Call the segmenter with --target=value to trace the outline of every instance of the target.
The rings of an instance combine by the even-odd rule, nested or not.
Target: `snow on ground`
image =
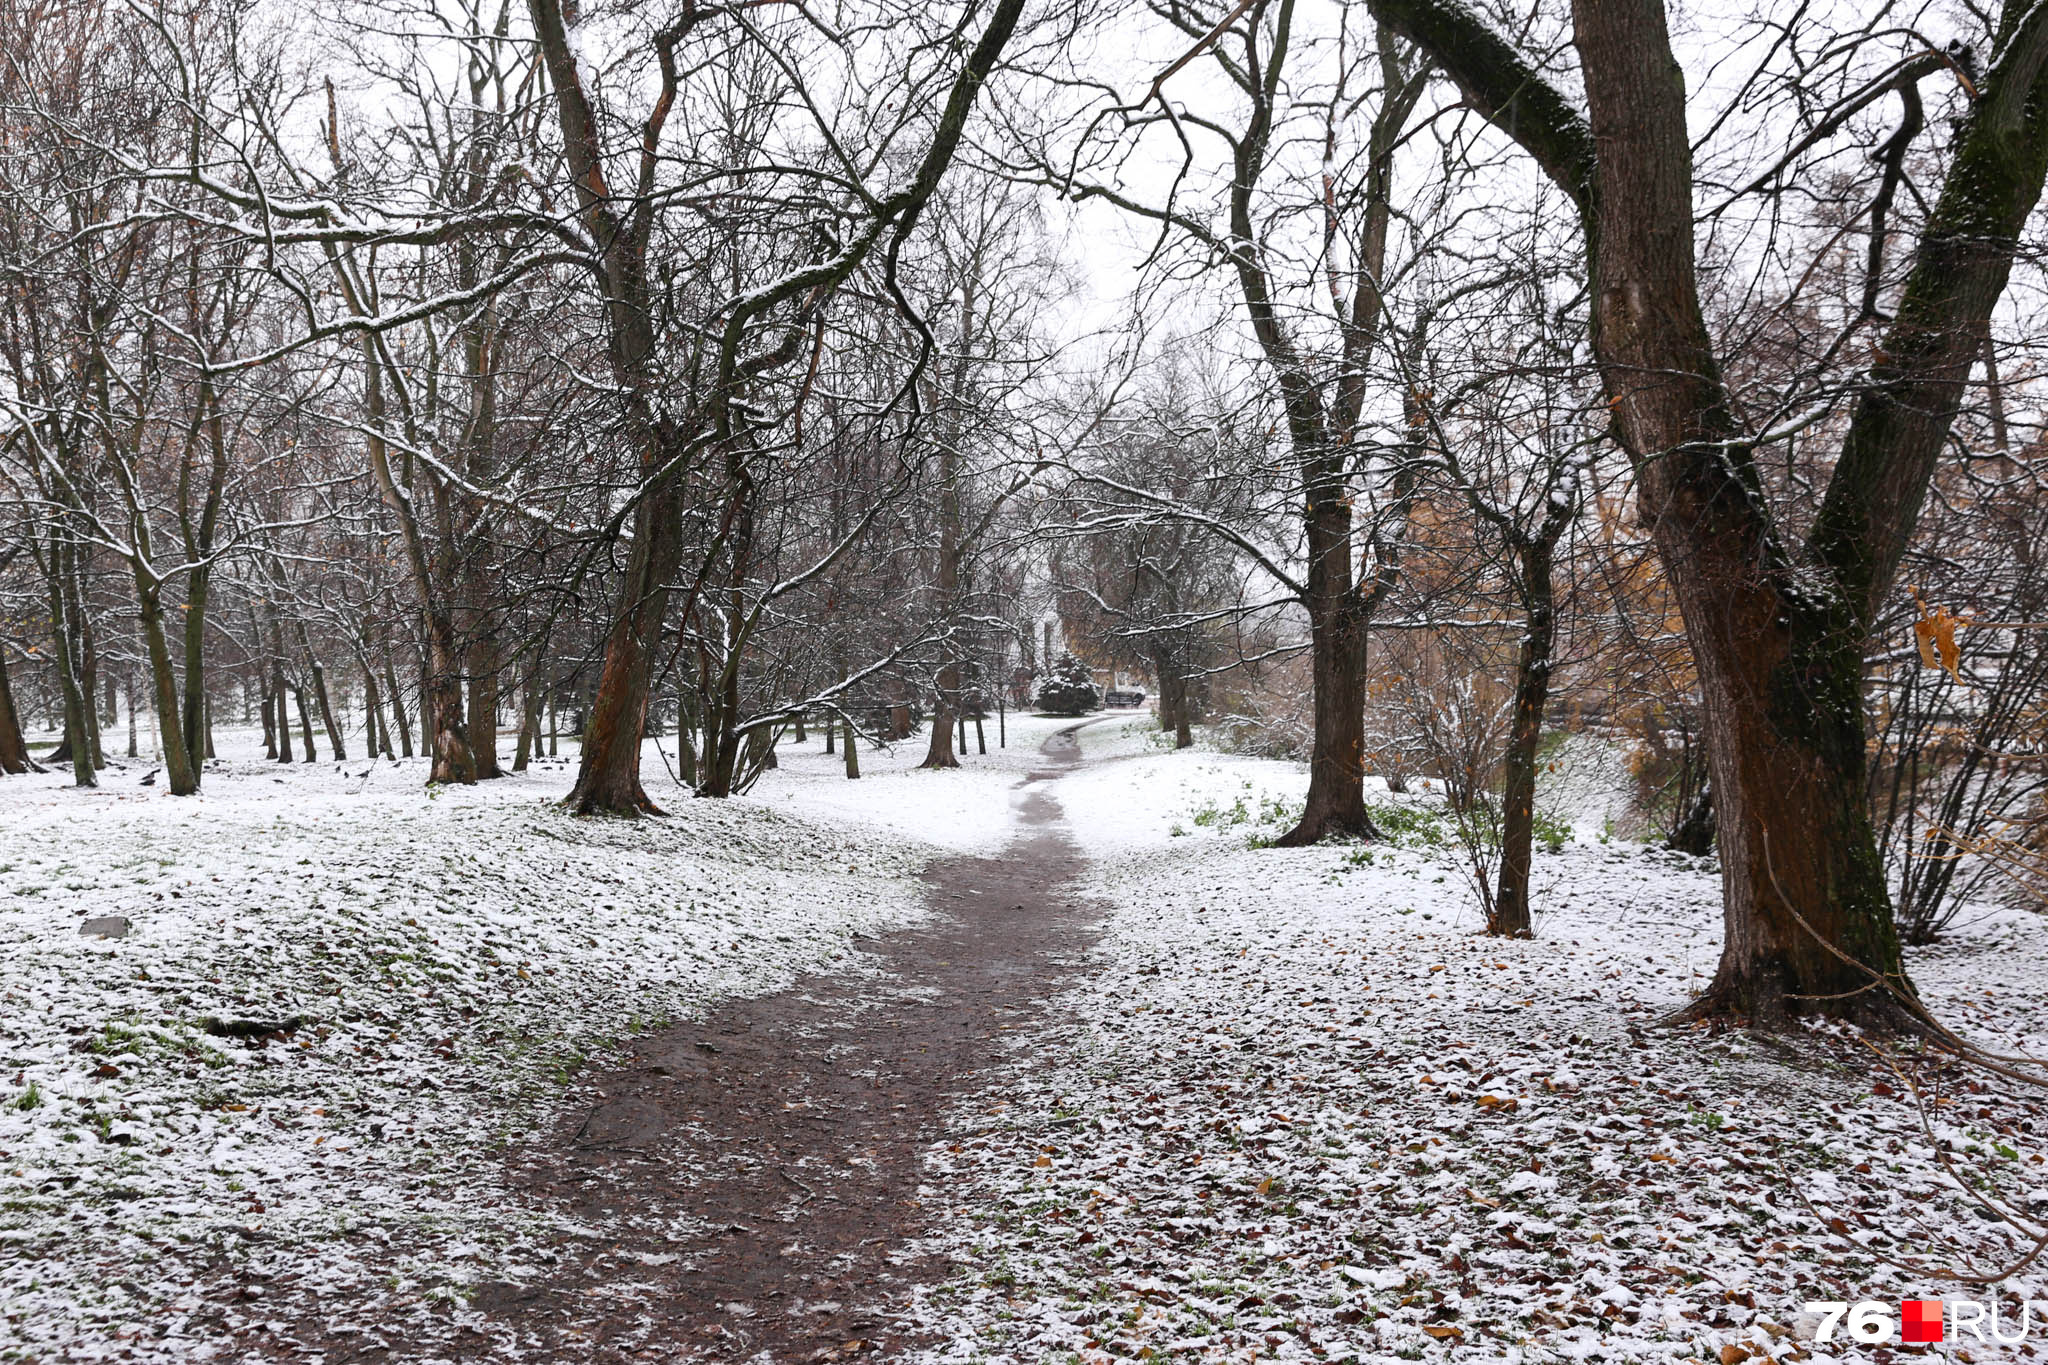
[[[241,758],[209,767],[204,795],[181,800],[140,784],[144,763],[108,771],[99,791],[75,791],[64,773],[0,780],[0,1359],[192,1356],[203,1349],[224,1283],[236,1284],[241,1316],[261,1320],[266,1290],[339,1291],[361,1275],[399,1270],[419,1297],[457,1297],[468,1280],[517,1278],[534,1264],[527,1253],[578,1231],[507,1219],[494,1154],[541,1123],[571,1068],[625,1039],[730,994],[774,990],[807,970],[857,968],[857,939],[913,922],[922,912],[916,873],[939,850],[880,825],[804,819],[773,796],[725,802],[674,799],[649,748],[649,785],[673,818],[635,822],[574,820],[555,807],[573,775],[568,758],[477,788],[426,791],[419,763],[280,765]],[[81,938],[83,919],[126,915],[128,938]]]
[[[976,753],[973,725],[968,730],[968,751],[960,757],[961,767],[953,770],[920,770],[927,749],[928,730],[886,748],[863,743],[858,752],[860,780],[845,779],[843,753],[824,754],[822,733],[814,732],[802,745],[786,738],[778,748],[778,768],[765,772],[750,795],[774,809],[792,811],[821,822],[847,824],[903,834],[956,851],[973,852],[999,848],[1011,834],[1014,781],[1047,764],[1039,748],[1052,733],[1076,724],[1071,720],[1012,713],[1000,723],[991,715],[983,725],[987,754]]]
[[[1718,947],[1718,876],[1711,862],[1596,837],[1539,859],[1540,940],[1484,940],[1471,891],[1441,849],[1259,849],[1306,785],[1298,766],[1201,752],[1158,753],[1141,733],[1104,724],[1083,735],[1108,760],[1056,788],[1076,837],[1098,858],[1090,891],[1106,912],[1097,972],[1048,1010],[1062,1025],[1022,1046],[1012,1077],[961,1109],[950,1139],[932,1150],[926,1196],[946,1213],[945,1245],[968,1269],[926,1297],[921,1313],[948,1338],[929,1361],[1457,1360],[1864,1359],[1865,1347],[1815,1345],[1805,1301],[1940,1297],[1944,1285],[1879,1257],[1955,1266],[1958,1248],[1983,1265],[2014,1259],[2015,1239],[1977,1214],[1940,1162],[2023,1210],[2048,1198],[2040,1096],[1981,1076],[1942,1075],[1925,1134],[1906,1088],[1853,1041],[1816,1035],[1795,1045],[1657,1027],[1710,977]],[[2048,1046],[2048,949],[2037,917],[1991,912],[1956,941],[1916,954],[1911,968],[1940,1017],[1999,1048]],[[2007,1284],[2007,1299],[2048,1295],[2039,1273]],[[1965,1342],[1958,1358],[1988,1361],[2020,1348]]]
[[[1539,941],[1481,940],[1472,895],[1421,801],[1373,792],[1401,846],[1267,850],[1306,785],[1298,765],[1166,747],[1143,720],[1108,716],[1079,732],[1089,764],[1055,785],[1105,916],[1094,975],[1056,1000],[1007,1081],[962,1108],[922,1191],[965,1270],[921,1305],[944,1361],[1240,1360],[1853,1358],[1807,1340],[1806,1300],[1940,1296],[1944,1286],[1883,1262],[1995,1264],[2014,1241],[1960,1198],[1943,1160],[2021,1210],[2048,1204],[2040,1099],[1983,1075],[1912,1073],[1935,1089],[1924,1133],[1909,1087],[1850,1039],[1816,1035],[1795,1045],[1658,1028],[1710,975],[1719,941],[1713,864],[1603,838],[1606,821],[1578,818],[1579,842],[1538,862]],[[460,1301],[469,1282],[539,1274],[554,1243],[603,1231],[509,1210],[495,1153],[541,1124],[570,1069],[646,1027],[819,968],[866,971],[857,941],[920,916],[916,873],[933,855],[998,847],[1043,738],[1069,723],[1011,716],[1008,744],[954,772],[916,772],[922,742],[863,751],[859,783],[812,736],[741,801],[682,800],[649,752],[650,788],[675,817],[635,823],[572,820],[557,811],[569,760],[497,783],[430,795],[417,764],[222,764],[192,801],[138,786],[139,765],[82,794],[55,775],[0,784],[0,1359],[195,1359],[282,1293],[343,1292],[374,1272],[415,1301]],[[2005,1050],[2048,1048],[2048,956],[2038,918],[1987,909],[1911,966],[1940,1017]],[[81,939],[82,918],[127,915],[129,938]],[[1966,1365],[2018,1349],[1969,1342]],[[2048,1295],[2048,1281],[2020,1278],[2006,1294]]]

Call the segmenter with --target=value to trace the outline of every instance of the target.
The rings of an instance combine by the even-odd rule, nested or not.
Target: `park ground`
[[[916,771],[921,745],[865,753],[856,783],[811,738],[741,800],[688,800],[648,750],[660,820],[590,822],[561,813],[572,756],[472,789],[427,791],[417,763],[265,764],[237,734],[198,798],[168,798],[134,761],[82,792],[56,774],[0,781],[0,1360],[603,1359],[579,1334],[626,1359],[784,1359],[772,1321],[817,1314],[828,1344],[788,1358],[1006,1361],[1871,1359],[1866,1347],[1813,1341],[1809,1300],[2048,1299],[2039,1266],[1986,1290],[1942,1279],[2017,1261],[2025,1223],[2048,1210],[2043,1096],[1986,1071],[1926,1065],[1840,1032],[1771,1040],[1662,1025],[1711,976],[1719,941],[1715,866],[1616,836],[1612,756],[1575,750],[1545,798],[1568,837],[1538,858],[1535,941],[1484,939],[1473,894],[1423,797],[1374,799],[1410,814],[1385,844],[1291,850],[1260,847],[1306,784],[1295,764],[1161,745],[1141,716],[1111,715],[1080,730],[1077,761],[1049,766],[1043,747],[1072,722],[1016,716],[956,773]],[[719,1275],[700,1199],[686,1183],[630,1212],[553,1196],[527,1176],[597,1122],[625,1077],[674,1079],[645,1054],[722,1020],[773,1019],[777,1044],[856,1075],[904,1015],[974,988],[952,971],[961,934],[1022,945],[991,965],[1017,1000],[954,1079],[900,1102],[900,1161],[838,1135],[829,1114],[781,1172],[789,1198],[742,1212],[796,1249],[825,1204],[893,1196],[888,1228],[838,1257],[897,1264],[859,1304],[746,1278],[752,1299],[699,1303],[690,1277]],[[1936,1015],[2001,1053],[2048,1050],[2048,935],[2034,914],[1980,905],[1909,966]],[[970,869],[1046,858],[1042,888],[977,897]],[[1952,1341],[1941,1349],[1967,1362],[2048,1357],[2038,1311],[2030,1343]],[[543,1301],[564,1327],[542,1331],[503,1305]],[[81,936],[87,917],[125,916],[126,937]],[[840,1166],[869,1178],[826,1188],[812,1174]]]

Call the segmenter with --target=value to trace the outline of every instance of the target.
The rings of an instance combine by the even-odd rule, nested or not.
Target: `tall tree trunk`
[[[401,757],[409,759],[415,755],[411,728],[404,702],[404,690],[397,684],[394,666],[387,646],[384,658],[384,669],[386,689],[389,698],[392,715],[398,725]],[[390,750],[387,736],[387,755]]]
[[[629,556],[620,605],[608,636],[595,700],[585,723],[579,776],[564,804],[577,814],[661,814],[645,792],[640,779],[641,747],[670,582],[681,560],[682,534],[676,488],[671,484],[649,492],[635,512],[635,533]]]
[[[211,585],[212,559],[229,461],[224,418],[211,371],[201,371],[195,415],[204,425],[209,455],[208,472],[196,520],[192,501],[193,443],[188,443],[185,457],[181,462],[178,489],[179,523],[187,560],[192,566],[186,579],[186,607],[182,624],[184,688],[181,724],[194,773],[203,773],[205,759],[212,757],[212,739],[205,678],[204,644]]]
[[[149,573],[145,564],[137,561],[139,625],[142,632],[154,686],[154,700],[162,749],[162,760],[172,795],[191,795],[199,789],[198,769],[193,763],[182,729],[182,710],[177,691],[177,682],[163,621],[160,586]]]
[[[90,706],[78,670],[80,638],[71,616],[77,610],[72,594],[65,589],[65,580],[69,575],[69,550],[61,543],[61,532],[52,537],[49,587],[51,603],[53,641],[62,699],[64,722],[63,756],[72,762],[75,786],[97,787],[95,749],[90,730]]]
[[[844,767],[846,779],[852,780],[860,777],[856,743],[856,731],[853,723],[849,718],[843,721],[844,731]]]
[[[276,761],[288,764],[294,762],[294,755],[287,697],[288,689],[284,676],[282,657],[273,647],[271,689],[274,711],[274,725],[277,737]]]
[[[374,671],[366,654],[360,661],[364,682],[365,725],[365,741],[370,757],[390,757],[389,733],[383,731],[380,697]]]
[[[210,592],[210,575],[205,569],[194,569],[188,577],[186,609],[182,623],[183,685],[181,728],[194,772],[202,772],[205,759],[210,755],[210,726],[207,713],[204,655],[205,614]]]
[[[8,677],[4,644],[0,644],[0,774],[17,775],[39,770],[29,756],[16,705]]]
[[[302,624],[300,630],[301,638],[308,662],[315,700],[323,727],[328,737],[335,761],[345,761],[345,749],[342,732],[335,716],[325,678],[324,668],[316,654],[312,651],[308,635]]]
[[[139,745],[138,722],[139,698],[136,691],[134,673],[132,667],[127,672],[124,684],[128,704],[127,715],[127,739],[126,756],[132,759],[139,757]]]
[[[83,565],[78,562],[77,551],[72,551],[73,573],[68,577],[66,591],[70,595],[69,620],[79,640],[79,711],[84,733],[88,741],[90,760],[96,772],[106,768],[97,699],[99,679],[97,633],[84,604]]]
[[[542,699],[547,690],[541,679],[542,665],[537,658],[528,676],[522,695],[522,719],[513,771],[522,772],[527,770],[531,759],[538,751],[541,740],[541,721]]]
[[[431,758],[429,784],[472,784],[477,780],[474,751],[469,743],[460,652],[452,624],[444,608],[425,612],[428,649],[422,691],[422,744]]]
[[[1316,591],[1314,578],[1329,569],[1311,570],[1311,652],[1314,719],[1309,788],[1302,819],[1275,842],[1280,847],[1304,846],[1335,837],[1379,838],[1364,801],[1364,720],[1367,625],[1347,582],[1337,591]]]
[[[499,673],[503,662],[499,659],[497,624],[492,614],[482,609],[472,609],[467,657],[468,687],[467,736],[478,780],[496,779],[504,775],[497,752],[500,699]],[[474,591],[482,593],[481,584],[474,586]]]
[[[926,756],[919,766],[923,768],[955,768],[959,766],[955,745],[955,714],[953,700],[958,684],[958,672],[953,664],[948,663],[939,670]]]
[[[1534,543],[1524,547],[1520,572],[1525,600],[1524,634],[1519,649],[1509,739],[1504,757],[1502,845],[1492,914],[1486,932],[1505,937],[1532,937],[1533,921],[1530,893],[1538,751],[1551,677],[1555,619],[1549,544]]]
[[[278,758],[276,733],[270,689],[265,679],[267,675],[259,669],[258,674],[261,718],[266,758],[274,761]]]
[[[311,709],[308,705],[305,687],[295,684],[291,689],[293,699],[300,723],[305,752],[303,762],[309,764],[318,762],[311,716]]]

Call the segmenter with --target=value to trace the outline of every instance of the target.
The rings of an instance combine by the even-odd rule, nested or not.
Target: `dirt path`
[[[1018,834],[999,857],[948,859],[927,872],[932,920],[872,946],[882,974],[812,977],[777,995],[733,1003],[700,1022],[648,1037],[629,1067],[585,1078],[553,1140],[519,1157],[514,1182],[532,1198],[564,1207],[600,1233],[543,1284],[486,1286],[472,1304],[495,1320],[474,1354],[502,1351],[509,1328],[522,1355],[547,1360],[829,1360],[892,1351],[934,1333],[902,1315],[910,1288],[950,1268],[911,1246],[927,1229],[919,1194],[922,1149],[941,1136],[945,1110],[1012,1055],[1013,1035],[1031,1024],[1043,999],[1077,968],[1090,943],[1092,917],[1069,890],[1081,867],[1047,784],[1080,761],[1072,729],[1047,741],[1044,766],[1020,783]]]

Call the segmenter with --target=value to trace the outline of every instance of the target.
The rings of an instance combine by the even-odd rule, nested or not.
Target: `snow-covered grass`
[[[1578,841],[1537,861],[1538,941],[1486,941],[1464,875],[1426,835],[1426,799],[1370,796],[1411,818],[1399,846],[1260,849],[1306,788],[1299,766],[1199,750],[1172,752],[1144,717],[1109,716],[1079,731],[1087,764],[1054,784],[1105,919],[1094,971],[1053,1001],[1006,1080],[961,1108],[920,1192],[964,1273],[925,1296],[936,1360],[1501,1360],[1828,1357],[1803,1337],[1805,1300],[1940,1296],[1943,1286],[1883,1261],[1996,1263],[2014,1237],[1972,1212],[1942,1162],[2024,1212],[2048,1203],[2039,1098],[1982,1074],[1943,1073],[1925,1112],[1872,1051],[1832,1034],[1783,1043],[1659,1028],[1710,976],[1719,944],[1714,865],[1615,840],[1577,789],[1550,794],[1578,824]],[[573,820],[557,810],[571,759],[477,788],[428,794],[418,764],[220,764],[201,798],[173,799],[118,768],[99,792],[71,791],[62,774],[0,781],[0,1359],[198,1359],[280,1297],[346,1296],[378,1276],[377,1303],[461,1302],[470,1284],[538,1275],[562,1238],[603,1236],[511,1196],[497,1153],[550,1121],[569,1071],[646,1028],[817,969],[869,971],[857,943],[922,915],[916,874],[933,857],[1000,847],[1043,739],[1072,722],[1013,715],[1008,743],[952,772],[917,772],[923,741],[863,751],[859,783],[811,736],[742,800],[685,800],[648,750],[650,789],[674,816],[640,823]],[[2048,950],[2038,918],[1985,909],[1910,966],[1939,1016],[2000,1050],[2048,1051]],[[126,915],[128,938],[80,938],[83,918]],[[2006,1295],[2048,1293],[2039,1277],[2009,1282]]]
[[[856,967],[856,938],[909,923],[923,913],[915,875],[938,848],[880,827],[809,821],[770,797],[723,802],[668,799],[650,746],[648,776],[673,818],[633,822],[576,820],[555,807],[572,777],[569,758],[475,788],[428,792],[419,763],[276,765],[241,757],[209,768],[203,795],[183,800],[139,784],[147,763],[110,770],[100,791],[74,791],[65,774],[0,779],[0,1360],[198,1353],[227,1284],[242,1318],[261,1318],[265,1280],[288,1275],[298,1292],[339,1292],[364,1274],[401,1275],[418,1296],[457,1295],[472,1278],[518,1278],[527,1251],[565,1233],[507,1213],[496,1153],[550,1117],[550,1101],[579,1062],[725,995],[773,990],[805,971]],[[125,939],[81,938],[82,920],[110,914],[132,921]]]
[[[960,756],[960,769],[921,770],[928,743],[928,730],[887,747],[862,744],[858,751],[860,780],[845,779],[843,753],[824,754],[822,734],[814,731],[802,745],[786,738],[778,748],[778,767],[763,774],[749,795],[774,809],[794,811],[815,820],[893,832],[958,851],[983,851],[1000,846],[1011,833],[1011,796],[1015,780],[1047,764],[1039,748],[1051,734],[1077,724],[1073,720],[1013,713],[1002,721],[1003,744],[994,715],[983,723],[987,754],[976,753],[972,722],[968,729],[968,751]]]
[[[1874,1055],[1846,1038],[1815,1036],[1792,1045],[1657,1027],[1710,977],[1718,949],[1718,875],[1711,863],[1622,842],[1580,841],[1538,860],[1539,940],[1484,940],[1465,879],[1427,849],[1254,849],[1258,812],[1300,796],[1297,766],[1204,753],[1148,753],[1101,726],[1091,742],[1127,756],[1071,776],[1056,789],[1076,835],[1098,858],[1092,891],[1108,914],[1096,972],[1047,1011],[1061,1026],[1028,1042],[1011,1077],[961,1109],[950,1139],[931,1152],[926,1197],[946,1211],[945,1245],[968,1266],[921,1305],[948,1336],[931,1361],[1562,1359],[1860,1355],[1807,1341],[1806,1300],[1940,1296],[1944,1286],[1870,1253],[1952,1265],[1951,1245],[2010,1259],[2016,1238],[1977,1215],[1940,1164],[1949,1155],[1964,1180],[1986,1179],[2023,1213],[2048,1184],[2036,1129],[2048,1115],[2039,1097],[1980,1076],[1949,1076],[1929,1109],[1935,1144],[1920,1131],[1920,1109]],[[1992,913],[1911,967],[1941,1017],[2002,1049],[2048,1044],[2048,947],[2035,917]],[[1191,814],[1242,807],[1254,818],[1196,823]],[[2048,1292],[2039,1276],[2006,1284],[2007,1296]],[[2015,1349],[1966,1343],[1978,1362]]]

